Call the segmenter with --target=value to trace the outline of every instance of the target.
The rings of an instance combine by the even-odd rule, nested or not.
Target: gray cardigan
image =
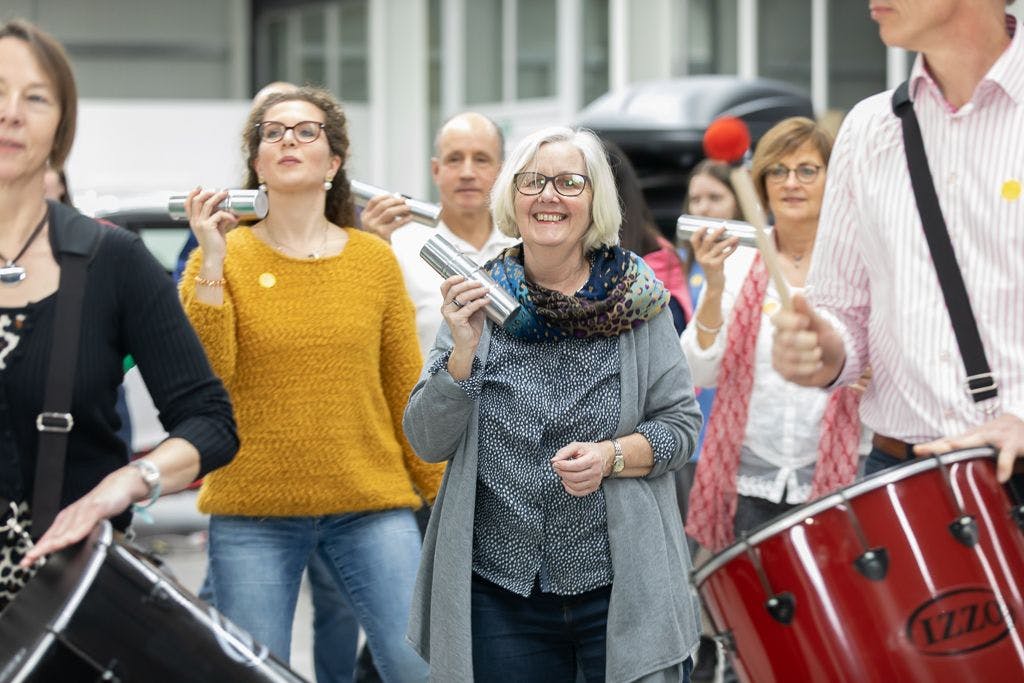
[[[679,449],[669,461],[657,464],[645,478],[609,479],[603,485],[606,499],[609,542],[614,577],[608,613],[606,672],[609,683],[639,681],[680,681],[683,661],[696,649],[700,633],[698,601],[688,582],[690,564],[671,471],[680,469],[694,450],[701,417],[670,313],[666,309],[649,323],[619,336],[621,372],[621,410],[616,435],[629,435],[642,420],[658,420],[674,433]],[[449,463],[426,532],[411,611],[408,638],[419,654],[430,663],[431,680],[447,683],[472,681],[470,597],[473,521],[477,480],[478,407],[443,369],[432,375],[427,370],[453,344],[449,329],[443,324],[405,411],[403,428],[413,448],[425,461]],[[490,322],[486,324],[475,356],[485,363],[490,339]]]

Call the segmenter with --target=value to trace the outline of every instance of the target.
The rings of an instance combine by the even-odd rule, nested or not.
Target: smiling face
[[[326,133],[322,130],[316,139],[308,143],[298,141],[294,130],[288,130],[280,141],[269,143],[261,140],[253,166],[258,175],[267,185],[271,191],[299,191],[319,188],[323,190],[323,182],[336,174],[341,163],[340,158],[331,152]],[[289,100],[271,106],[263,117],[263,121],[274,121],[291,127],[303,121],[325,122],[325,115],[317,106],[303,100]]]
[[[24,41],[11,37],[0,39],[0,184],[5,184],[38,175],[42,176],[53,147],[60,116],[60,109],[52,80],[42,68]]]
[[[592,189],[589,184],[579,196],[567,197],[557,193],[552,182],[548,182],[540,194],[529,196],[513,189],[515,220],[525,245],[530,248],[564,248],[577,245],[582,254],[584,237],[591,223]],[[532,171],[548,176],[571,173],[587,176],[587,170],[583,155],[576,147],[567,142],[554,142],[541,145],[532,161],[519,171]]]
[[[794,151],[779,158],[777,164],[793,169],[806,164],[821,167],[814,180],[806,184],[797,179],[797,172],[791,172],[780,182],[773,181],[770,177],[765,179],[765,188],[769,206],[775,218],[776,225],[800,224],[818,220],[820,213],[825,183],[825,163],[818,149],[810,142],[806,142]]]

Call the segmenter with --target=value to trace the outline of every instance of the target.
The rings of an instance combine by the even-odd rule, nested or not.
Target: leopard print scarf
[[[0,511],[0,562],[0,612],[2,612],[20,589],[31,579],[42,562],[38,562],[29,569],[24,569],[18,566],[32,544],[29,532],[31,525],[28,504],[24,501],[20,505],[11,501],[7,509]]]
[[[640,257],[617,246],[599,248],[589,254],[590,274],[588,281],[575,295],[570,296],[538,286],[527,279],[523,265],[523,249],[521,244],[509,248],[485,266],[490,275],[521,304],[520,313],[504,326],[513,335],[530,342],[551,341],[568,338],[614,337],[648,322],[666,307],[669,301],[669,294],[650,268]]]

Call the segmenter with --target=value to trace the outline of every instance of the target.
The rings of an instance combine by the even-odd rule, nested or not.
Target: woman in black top
[[[100,236],[87,274],[71,410],[74,422],[69,434],[58,516],[21,563],[24,568],[46,554],[82,539],[101,519],[110,518],[117,529],[128,527],[131,503],[153,500],[161,492],[178,491],[205,473],[228,462],[239,446],[227,393],[210,369],[204,353],[179,304],[173,283],[135,234],[99,226],[70,208],[44,199],[44,175],[47,167],[61,168],[70,149],[75,129],[77,94],[70,66],[58,42],[26,21],[0,24],[0,443],[0,527],[19,507],[21,515],[32,508],[38,443],[37,416],[41,411],[53,336],[68,333],[55,327],[55,304],[62,277],[61,261],[71,245],[87,234]],[[134,356],[170,437],[140,461],[130,465],[126,447],[115,437],[119,422],[114,407],[125,355]],[[28,544],[10,532],[0,542],[17,561]],[[4,600],[4,586],[0,584],[0,609]]]

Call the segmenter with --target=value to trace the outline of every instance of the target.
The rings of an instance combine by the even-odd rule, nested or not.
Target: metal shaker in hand
[[[252,221],[264,219],[268,212],[268,201],[266,193],[257,189],[232,189],[227,191],[229,196],[217,206],[218,210],[227,210],[233,212],[240,221]],[[176,193],[171,195],[168,201],[167,212],[176,220],[183,220],[187,218],[185,207],[187,194]]]
[[[485,309],[486,316],[497,324],[504,326],[515,318],[521,307],[517,300],[497,283],[490,276],[483,268],[459,250],[438,233],[432,236],[420,250],[420,257],[430,265],[441,277],[446,279],[455,275],[460,275],[467,279],[481,283],[488,287],[488,297],[490,301]]]

